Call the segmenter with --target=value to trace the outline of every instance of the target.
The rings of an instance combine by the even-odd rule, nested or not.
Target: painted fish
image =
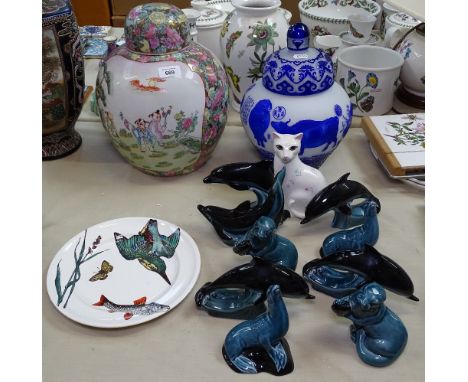
[[[134,315],[149,315],[157,313],[163,311],[168,311],[171,306],[159,304],[154,302],[146,304],[146,297],[142,297],[134,301],[134,305],[123,305],[117,304],[109,300],[103,295],[101,295],[100,300],[92,305],[95,306],[103,306],[107,308],[109,313],[120,312],[124,312],[124,319],[126,320],[130,319]]]

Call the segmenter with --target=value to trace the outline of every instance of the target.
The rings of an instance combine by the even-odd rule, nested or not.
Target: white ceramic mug
[[[353,115],[361,116],[382,115],[388,112],[392,107],[395,88],[404,60],[400,54],[390,49],[376,46],[359,45],[342,49],[338,52],[337,63],[337,72],[336,79],[346,91],[353,105]]]
[[[377,20],[376,17],[369,13],[361,13],[357,14],[352,14],[348,16],[350,35],[350,39],[358,43],[366,43],[369,39],[374,26]]]

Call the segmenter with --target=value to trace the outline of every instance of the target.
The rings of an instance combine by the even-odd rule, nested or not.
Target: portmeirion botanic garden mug
[[[346,48],[339,51],[337,61],[338,62],[336,79],[346,91],[352,103],[353,109],[353,114],[359,116],[372,116],[386,114],[392,107],[394,94],[396,86],[404,60],[400,54],[390,49],[384,47],[360,45]]]

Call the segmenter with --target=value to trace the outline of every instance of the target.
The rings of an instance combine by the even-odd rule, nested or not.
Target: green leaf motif
[[[234,42],[242,35],[242,31],[238,31],[233,33],[232,33],[228,39],[227,43],[226,44],[226,54],[229,59],[230,57],[231,51],[234,45]]]
[[[62,291],[61,286],[61,280],[60,261],[57,265],[56,275],[55,280],[55,284],[57,295],[57,306],[59,306],[63,299]]]

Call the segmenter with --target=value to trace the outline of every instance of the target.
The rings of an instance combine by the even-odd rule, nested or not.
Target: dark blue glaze
[[[337,270],[352,272],[362,277],[364,283],[377,282],[385,288],[395,293],[416,301],[420,300],[414,296],[414,286],[412,280],[402,267],[390,258],[380,253],[372,246],[365,245],[364,249],[356,251],[348,251],[338,252],[322,258],[313,260],[305,264],[303,268],[303,276],[308,275],[317,268],[327,266]],[[363,283],[355,285],[355,289],[361,287]],[[312,285],[316,290],[314,283]]]
[[[303,133],[299,155],[303,154],[305,149],[319,147],[323,145],[327,145],[322,150],[322,152],[326,151],[330,145],[336,146],[337,144],[339,122],[339,118],[342,114],[341,106],[335,105],[335,116],[322,121],[308,120],[302,120],[294,124],[290,124],[291,120],[285,121],[275,121],[271,122],[272,127],[280,134],[288,134],[295,135],[301,133]]]
[[[237,243],[233,249],[235,253],[242,255],[249,255],[255,257],[259,257],[267,261],[287,267],[295,271],[298,260],[298,253],[294,244],[286,238],[276,234],[276,224],[270,217],[260,217],[253,226],[247,233],[244,238]]]
[[[296,23],[289,27],[287,34],[287,48],[291,50],[298,51],[308,49],[309,45],[309,41],[310,35],[308,27],[302,23]]]
[[[231,368],[238,373],[251,374],[258,373],[264,371],[276,375],[284,375],[292,372],[294,366],[290,351],[284,338],[289,328],[289,320],[287,310],[281,295],[281,291],[279,285],[273,285],[268,288],[267,294],[268,304],[268,311],[251,320],[243,322],[234,327],[226,336],[223,348],[223,355],[226,361]],[[251,357],[255,354],[255,358]]]
[[[291,26],[288,31],[287,38],[287,48],[278,50],[271,54],[264,66],[262,80],[263,86],[270,91],[278,94],[290,96],[303,96],[315,94],[322,92],[330,88],[334,82],[334,74],[332,61],[329,56],[322,51],[314,48],[309,48],[309,31],[307,25],[298,23]]]
[[[210,175],[204,178],[203,182],[208,184],[215,183],[225,184],[237,190],[249,190],[255,193],[257,197],[257,201],[248,205],[253,207],[255,204],[261,204],[267,199],[269,190],[272,186],[274,181],[274,173],[272,161],[264,160],[255,163],[241,162],[227,164],[214,169],[210,174]]]
[[[263,203],[251,206],[249,201],[245,202],[234,209],[227,209],[215,206],[206,206],[198,205],[199,210],[213,226],[218,235],[227,245],[232,246],[244,236],[261,216],[266,216],[274,219],[276,226],[282,222],[284,217],[283,213],[284,201],[282,186],[285,174],[285,168],[275,176],[273,184],[268,193],[268,196]]]
[[[350,173],[346,173],[335,182],[332,183],[315,195],[306,208],[305,217],[301,222],[302,225],[322,215],[331,210],[338,209],[342,212],[350,215],[352,212],[350,205],[351,202],[356,199],[365,199],[374,201],[378,206],[378,212],[380,212],[380,201],[363,185],[357,181],[347,180]]]
[[[339,231],[328,236],[323,242],[321,253],[322,256],[327,256],[334,253],[342,251],[363,249],[365,244],[372,246],[376,245],[379,235],[379,227],[377,215],[378,205],[373,201],[368,201],[361,206],[365,217],[364,223],[360,226],[352,229]]]
[[[250,127],[257,142],[258,146],[264,147],[267,140],[265,134],[270,125],[270,112],[272,108],[272,104],[270,100],[265,99],[258,101],[256,105],[252,108],[248,118]]]
[[[356,347],[357,352],[362,361],[372,366],[381,367],[387,366],[394,362],[401,354],[406,346],[408,335],[406,328],[398,316],[383,304],[386,299],[385,290],[377,283],[371,283],[366,285],[359,290],[348,296],[335,300],[332,306],[332,310],[338,315],[350,319],[353,323],[350,327],[351,338]]]
[[[324,241],[319,253],[323,258],[338,252],[364,249],[365,245],[375,245],[378,239],[379,233],[379,227],[377,217],[377,213],[378,205],[373,201],[367,201],[360,206],[364,217],[363,225],[352,229],[340,231],[329,235]],[[365,278],[354,273],[343,271],[339,271],[327,266],[311,268],[304,276],[311,284],[313,288],[333,297],[342,297],[352,292],[360,286],[366,283]]]
[[[334,217],[331,225],[333,228],[344,229],[352,228],[353,227],[364,224],[366,218],[364,215],[363,205],[368,202],[366,201],[357,204],[350,207],[351,211],[351,214],[349,214],[349,209],[347,209],[346,214],[339,209],[334,209]]]
[[[254,257],[251,262],[234,268],[222,275],[214,281],[207,283],[196,292],[195,299],[196,305],[200,308],[206,310],[210,315],[227,318],[251,318],[264,310],[264,302],[266,298],[266,293],[269,287],[276,284],[280,286],[283,296],[287,297],[312,299],[315,297],[309,294],[309,287],[302,277],[289,268]]]

